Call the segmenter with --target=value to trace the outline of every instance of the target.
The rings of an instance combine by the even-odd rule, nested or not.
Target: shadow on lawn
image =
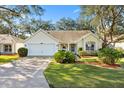
[[[69,88],[82,88],[80,87],[85,88],[109,88],[124,87],[124,71],[122,70],[115,70],[102,68],[88,65],[80,64],[55,64],[51,63],[44,73],[45,73],[45,75],[51,87],[57,87],[64,88],[62,87]]]

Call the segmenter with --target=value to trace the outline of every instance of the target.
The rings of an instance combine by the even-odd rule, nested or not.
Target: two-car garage
[[[40,44],[36,43],[38,44],[34,43],[32,44],[27,44],[28,52],[29,50],[28,55],[31,56],[50,56],[54,55],[54,54],[57,50],[57,45],[55,44],[48,43],[48,44],[43,43],[45,44],[41,43],[43,44]]]
[[[39,32],[38,32],[33,35],[25,41],[25,47],[29,48],[28,49],[28,56],[53,56],[56,51],[57,53],[58,47],[58,43],[54,38],[50,36],[46,33],[42,31],[41,31]]]

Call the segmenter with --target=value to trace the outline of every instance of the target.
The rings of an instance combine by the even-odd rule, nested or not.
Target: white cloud
[[[81,12],[80,11],[80,9],[77,9],[73,11],[74,14],[77,13]]]

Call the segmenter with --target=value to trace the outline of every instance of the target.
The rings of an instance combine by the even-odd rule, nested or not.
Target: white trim
[[[104,42],[97,36],[97,34],[90,33],[93,35],[93,36],[97,38],[97,40],[102,41],[100,42]]]
[[[83,36],[79,39],[76,41],[76,43],[83,39],[92,33],[87,33],[87,34]]]
[[[96,42],[95,46],[95,50],[98,50],[98,42]]]
[[[85,38],[89,36],[90,35],[94,36],[96,39],[102,42],[104,42],[100,39],[99,39],[97,35],[92,33],[93,32],[89,32],[89,33],[83,36],[79,39],[76,41],[76,43]]]
[[[34,36],[41,31],[39,30],[32,35],[23,41],[25,42],[32,38]]]
[[[51,35],[49,34],[45,31],[40,31],[42,32],[48,36],[52,39],[56,41],[58,44],[59,42],[59,40],[58,40]]]
[[[86,43],[85,39],[83,39],[83,43],[84,41],[83,46],[83,50],[86,51],[86,45],[85,47]]]
[[[66,50],[70,51],[70,44],[68,42],[67,47],[68,49]]]
[[[32,35],[23,42],[25,43],[26,42],[39,33],[42,33],[46,35],[58,43],[59,41],[57,39],[50,35],[46,32],[40,29],[41,30],[39,30]]]

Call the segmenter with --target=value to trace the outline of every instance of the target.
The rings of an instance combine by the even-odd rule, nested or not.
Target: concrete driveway
[[[25,58],[23,58],[12,63],[1,65],[0,66],[0,88],[48,88],[49,86],[44,76],[43,71],[48,65],[50,61],[50,59],[48,58],[32,57],[27,58],[29,57]]]

